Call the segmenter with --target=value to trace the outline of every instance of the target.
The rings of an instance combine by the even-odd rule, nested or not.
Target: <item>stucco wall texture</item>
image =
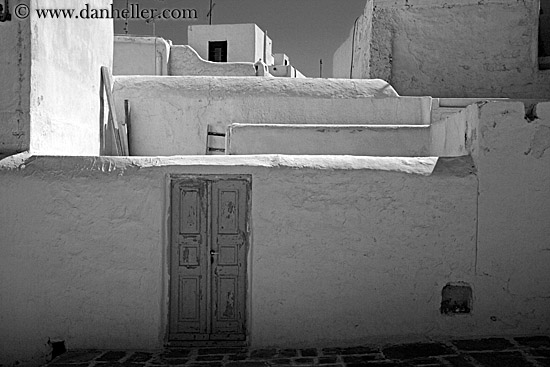
[[[73,8],[75,3],[68,0],[49,0],[45,1],[29,0],[30,16],[25,20],[14,20],[0,24],[0,37],[3,46],[0,52],[1,70],[0,77],[6,87],[0,88],[0,152],[18,152],[29,150],[35,154],[99,155],[99,100],[100,66],[111,67],[113,30],[109,19],[89,21],[79,19],[39,19],[34,10],[38,8]],[[110,1],[105,0],[94,0],[89,2],[91,8],[109,8]]]
[[[0,22],[0,43],[1,47],[0,56],[0,80],[2,80],[2,88],[0,88],[0,153],[6,153],[21,152],[29,149],[30,139],[30,75],[31,70],[30,43],[30,19],[21,21]]]
[[[204,154],[206,149],[207,130],[209,125],[222,132],[230,123],[299,124],[348,124],[425,125],[430,123],[431,97],[391,98],[398,97],[392,87],[382,80],[352,80],[330,79],[222,77],[171,77],[155,78],[126,76],[115,78],[114,92],[117,103],[117,114],[123,116],[123,100],[128,99],[132,109],[132,131],[130,141],[133,155],[185,155]]]
[[[353,57],[363,62],[354,64],[353,78],[380,78],[388,81],[402,95],[430,95],[436,97],[500,97],[523,98],[550,98],[550,72],[545,70],[538,71],[537,50],[539,0],[516,1],[506,0],[441,2],[433,0],[376,0],[367,3],[364,14],[355,33],[367,35],[363,37],[357,37]],[[335,62],[348,64],[335,66],[335,71],[349,66],[343,46],[335,55]],[[368,37],[370,24],[369,13],[372,17],[372,35]],[[345,42],[350,45],[350,38]]]
[[[200,57],[198,53],[192,48],[186,45],[176,45],[171,47],[171,53],[169,63],[169,73],[173,76],[249,76],[256,76],[256,70],[253,62],[234,62],[220,63],[207,61]]]
[[[169,75],[169,69],[168,63],[171,55],[171,44],[167,41],[160,37],[147,37],[125,36],[118,35],[114,37],[113,58],[113,75]]]
[[[309,156],[236,156],[142,158],[30,157],[17,169],[2,168],[0,192],[0,277],[11,281],[0,283],[0,350],[6,351],[0,364],[32,357],[44,358],[48,338],[64,339],[70,348],[161,348],[166,332],[168,292],[167,185],[170,174],[248,174],[252,175],[251,246],[249,251],[248,330],[252,346],[312,344],[333,344],[378,338],[549,333],[550,279],[548,240],[550,233],[550,103],[539,103],[527,117],[522,102],[492,102],[475,104],[467,112],[472,123],[472,158],[425,158]],[[445,316],[439,312],[442,288],[451,281],[471,284],[474,296],[470,315]]]

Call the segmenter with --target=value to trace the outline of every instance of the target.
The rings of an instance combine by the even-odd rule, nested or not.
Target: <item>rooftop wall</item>
[[[181,155],[206,154],[207,130],[210,124],[216,131],[224,131],[229,124],[237,123],[328,124],[429,124],[431,98],[390,98],[397,95],[388,84],[379,80],[338,80],[334,79],[206,77],[116,77],[114,94],[118,104],[117,113],[123,117],[123,100],[129,100],[132,111],[132,121],[130,141],[133,155]]]
[[[171,55],[171,46],[169,42],[159,37],[147,37],[125,36],[118,35],[114,37],[114,48],[113,71],[113,75],[168,75],[169,71],[168,62]]]
[[[362,46],[355,46],[354,57],[361,60],[360,64],[354,62],[353,78],[380,78],[388,81],[402,95],[430,95],[436,97],[500,97],[523,98],[550,98],[550,71],[538,69],[537,49],[539,0],[518,1],[513,0],[461,1],[442,2],[433,0],[374,0],[372,20],[372,38],[355,39]],[[359,21],[355,34],[368,34],[370,23]],[[335,61],[340,60],[349,66],[348,60],[340,57],[346,50],[342,49],[337,52]],[[363,52],[370,49],[370,56]],[[371,5],[367,3],[366,12]]]
[[[171,51],[169,63],[169,73],[173,76],[256,76],[256,71],[254,63],[236,62],[219,63],[207,61],[200,57],[194,49],[186,45],[176,45],[171,47]]]
[[[192,25],[188,27],[188,43],[203,59],[208,60],[208,41],[227,41],[227,62],[255,62],[264,56],[264,33],[254,24],[222,24],[220,25]]]

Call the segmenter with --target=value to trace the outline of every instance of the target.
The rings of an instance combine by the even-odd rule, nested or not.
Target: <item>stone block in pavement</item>
[[[278,354],[279,357],[296,357],[297,355],[297,350],[295,349],[281,349]]]
[[[379,352],[379,349],[377,348],[366,346],[355,346],[353,347],[349,347],[343,348],[339,347],[327,348],[323,348],[322,351],[324,355],[343,355],[366,354],[370,354]]]
[[[516,342],[520,344],[520,345],[532,347],[550,347],[550,337],[548,336],[533,336],[529,337],[518,337],[514,338]]]
[[[253,359],[267,359],[275,357],[277,353],[276,349],[256,349],[251,352],[250,358]]]
[[[450,366],[455,367],[475,367],[475,366],[470,360],[465,357],[461,355],[457,356],[453,356],[443,357],[442,359],[446,361]]]
[[[302,365],[313,365],[314,363],[314,359],[312,358],[307,357],[304,357],[300,358],[296,358],[293,360],[295,364]]]
[[[319,364],[335,364],[337,361],[337,357],[335,356],[328,356],[326,357],[319,357]]]
[[[524,356],[518,351],[514,352],[489,352],[471,353],[470,356],[483,365],[487,367],[502,367],[506,366],[521,367],[534,367],[534,364],[524,358]]]
[[[307,349],[301,349],[301,355],[304,357],[315,357],[318,355],[317,350],[318,349],[313,348],[309,348]]]
[[[244,348],[236,347],[219,347],[215,348],[202,348],[198,349],[198,355],[202,355],[221,354],[242,354],[247,352],[248,351]]]
[[[163,358],[169,359],[174,358],[184,358],[188,357],[190,353],[190,349],[168,349],[160,355]]]
[[[513,344],[509,341],[503,338],[485,338],[481,339],[455,340],[451,342],[460,350],[467,351],[473,351],[496,350],[502,350],[512,348]]]
[[[363,363],[371,361],[374,361],[378,359],[376,355],[362,355],[358,356],[343,356],[343,361],[347,364],[354,364]]]
[[[188,362],[188,358],[184,358],[168,359],[158,356],[160,357],[155,357],[150,363],[153,365],[157,366],[157,365],[161,366],[168,365],[172,366],[177,365],[184,365]]]
[[[385,356],[390,359],[410,359],[427,357],[434,356],[450,355],[457,354],[452,349],[443,344],[437,343],[414,343],[410,344],[404,344],[387,347],[382,350]]]
[[[225,365],[225,367],[264,367],[269,366],[267,362],[263,361],[240,361],[236,362],[230,362]]]
[[[95,360],[97,361],[101,361],[112,362],[118,361],[125,357],[126,357],[127,353],[126,351],[108,351]]]
[[[224,356],[223,354],[219,355],[200,355],[196,357],[196,361],[198,362],[211,361],[219,361],[223,360]]]
[[[63,364],[71,364],[82,362],[89,362],[100,356],[104,352],[95,350],[82,350],[80,351],[70,351],[63,354],[54,359],[50,364],[54,365]]]
[[[145,352],[134,352],[134,353],[130,355],[131,356],[127,358],[125,362],[136,363],[143,363],[147,362],[152,359],[153,355],[153,353]]]

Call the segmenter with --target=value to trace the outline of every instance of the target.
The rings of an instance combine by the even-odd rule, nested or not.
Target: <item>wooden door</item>
[[[246,260],[248,245],[248,209],[249,183],[246,179],[201,177],[201,178],[180,179],[172,181],[171,204],[170,296],[170,314],[169,339],[173,341],[180,340],[244,340],[246,336]]]

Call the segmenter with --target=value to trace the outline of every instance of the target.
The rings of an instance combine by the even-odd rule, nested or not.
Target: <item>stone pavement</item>
[[[401,367],[412,366],[497,367],[550,366],[550,336],[532,336],[530,337],[498,338],[490,338],[404,344],[385,345],[381,346],[368,345],[334,348],[276,349],[257,349],[233,347],[169,348],[158,352],[136,351],[70,351],[61,355],[48,364],[49,367],[141,367],[182,366],[207,367],[317,366],[326,367],[339,366],[343,367],[364,366]]]

